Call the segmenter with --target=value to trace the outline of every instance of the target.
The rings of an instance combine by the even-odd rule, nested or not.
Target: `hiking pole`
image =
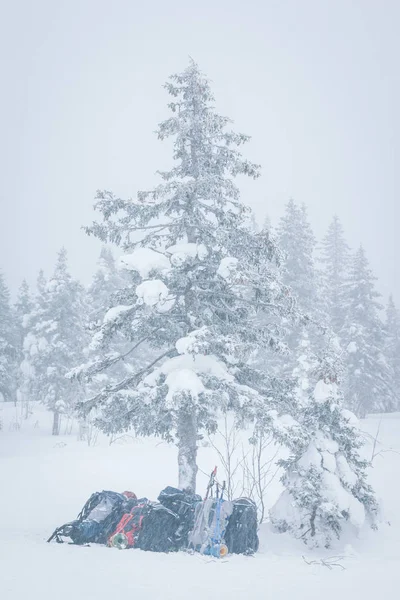
[[[223,557],[225,557],[228,553],[229,550],[228,549],[227,545],[224,543],[220,543],[219,554],[220,558]],[[223,495],[225,491],[226,487],[226,481],[223,481],[221,492],[220,500],[222,504]]]
[[[226,486],[226,481],[223,481],[223,483],[221,489],[221,493],[220,497],[222,500],[223,496]]]
[[[217,481],[216,488],[216,493],[215,516],[215,524],[214,535],[211,541],[212,546],[211,547],[211,554],[216,557],[220,558],[220,553],[221,539],[220,541],[221,534],[220,521],[221,507],[222,501],[219,496],[219,484]]]
[[[220,489],[218,482],[217,483],[216,507],[215,512],[216,516],[215,531],[212,550],[213,555],[219,558],[226,556],[228,553],[228,547],[224,544],[222,539],[224,531],[221,526],[221,511],[223,502],[223,495],[225,490],[226,484],[224,480]]]
[[[204,499],[205,500],[207,500],[210,492],[211,490],[211,496],[212,494],[212,489],[214,485],[217,471],[217,466],[215,466],[215,467],[211,473],[208,485],[207,486],[206,495]]]

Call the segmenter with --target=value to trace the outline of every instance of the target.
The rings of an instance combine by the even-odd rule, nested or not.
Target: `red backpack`
[[[138,504],[131,508],[130,512],[123,515],[115,530],[108,539],[108,545],[117,547],[121,549],[130,548],[135,548],[138,544],[138,538],[142,527],[142,523],[148,502],[147,499],[141,499]]]

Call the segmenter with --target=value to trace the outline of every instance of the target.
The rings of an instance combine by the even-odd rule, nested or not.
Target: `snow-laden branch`
[[[89,413],[96,406],[108,398],[108,396],[116,393],[122,390],[124,390],[138,383],[143,376],[147,375],[152,368],[155,365],[164,358],[168,357],[177,356],[176,348],[171,348],[160,355],[149,364],[132,375],[126,378],[114,385],[105,387],[101,392],[85,402],[81,403],[82,408],[85,414]]]

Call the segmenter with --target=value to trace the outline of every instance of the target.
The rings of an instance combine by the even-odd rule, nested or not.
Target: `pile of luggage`
[[[212,474],[205,499],[189,490],[182,490],[172,487],[165,488],[158,497],[157,502],[150,501],[146,498],[137,498],[135,494],[127,491],[120,493],[109,491],[95,492],[89,499],[75,520],[56,529],[48,541],[63,542],[63,538],[69,538],[71,544],[86,545],[92,543],[98,543],[121,549],[134,548],[156,552],[169,552],[181,550],[190,550],[219,557],[224,556],[228,553],[245,554],[252,554],[258,550],[257,521],[257,511],[254,502],[246,497],[230,501],[223,499],[224,485],[213,495],[214,479]]]

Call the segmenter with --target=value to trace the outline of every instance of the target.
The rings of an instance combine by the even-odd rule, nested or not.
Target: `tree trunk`
[[[24,419],[26,420],[29,418],[30,410],[29,400],[27,396],[24,401]]]
[[[54,411],[53,414],[53,420],[52,435],[59,435],[60,423],[60,415],[58,411]]]
[[[181,410],[179,416],[177,431],[178,445],[179,489],[185,489],[190,488],[194,493],[196,488],[196,478],[198,469],[196,460],[197,458],[197,427],[195,411]]]
[[[88,427],[87,422],[85,418],[81,418],[79,421],[78,441],[86,441],[88,437]]]

